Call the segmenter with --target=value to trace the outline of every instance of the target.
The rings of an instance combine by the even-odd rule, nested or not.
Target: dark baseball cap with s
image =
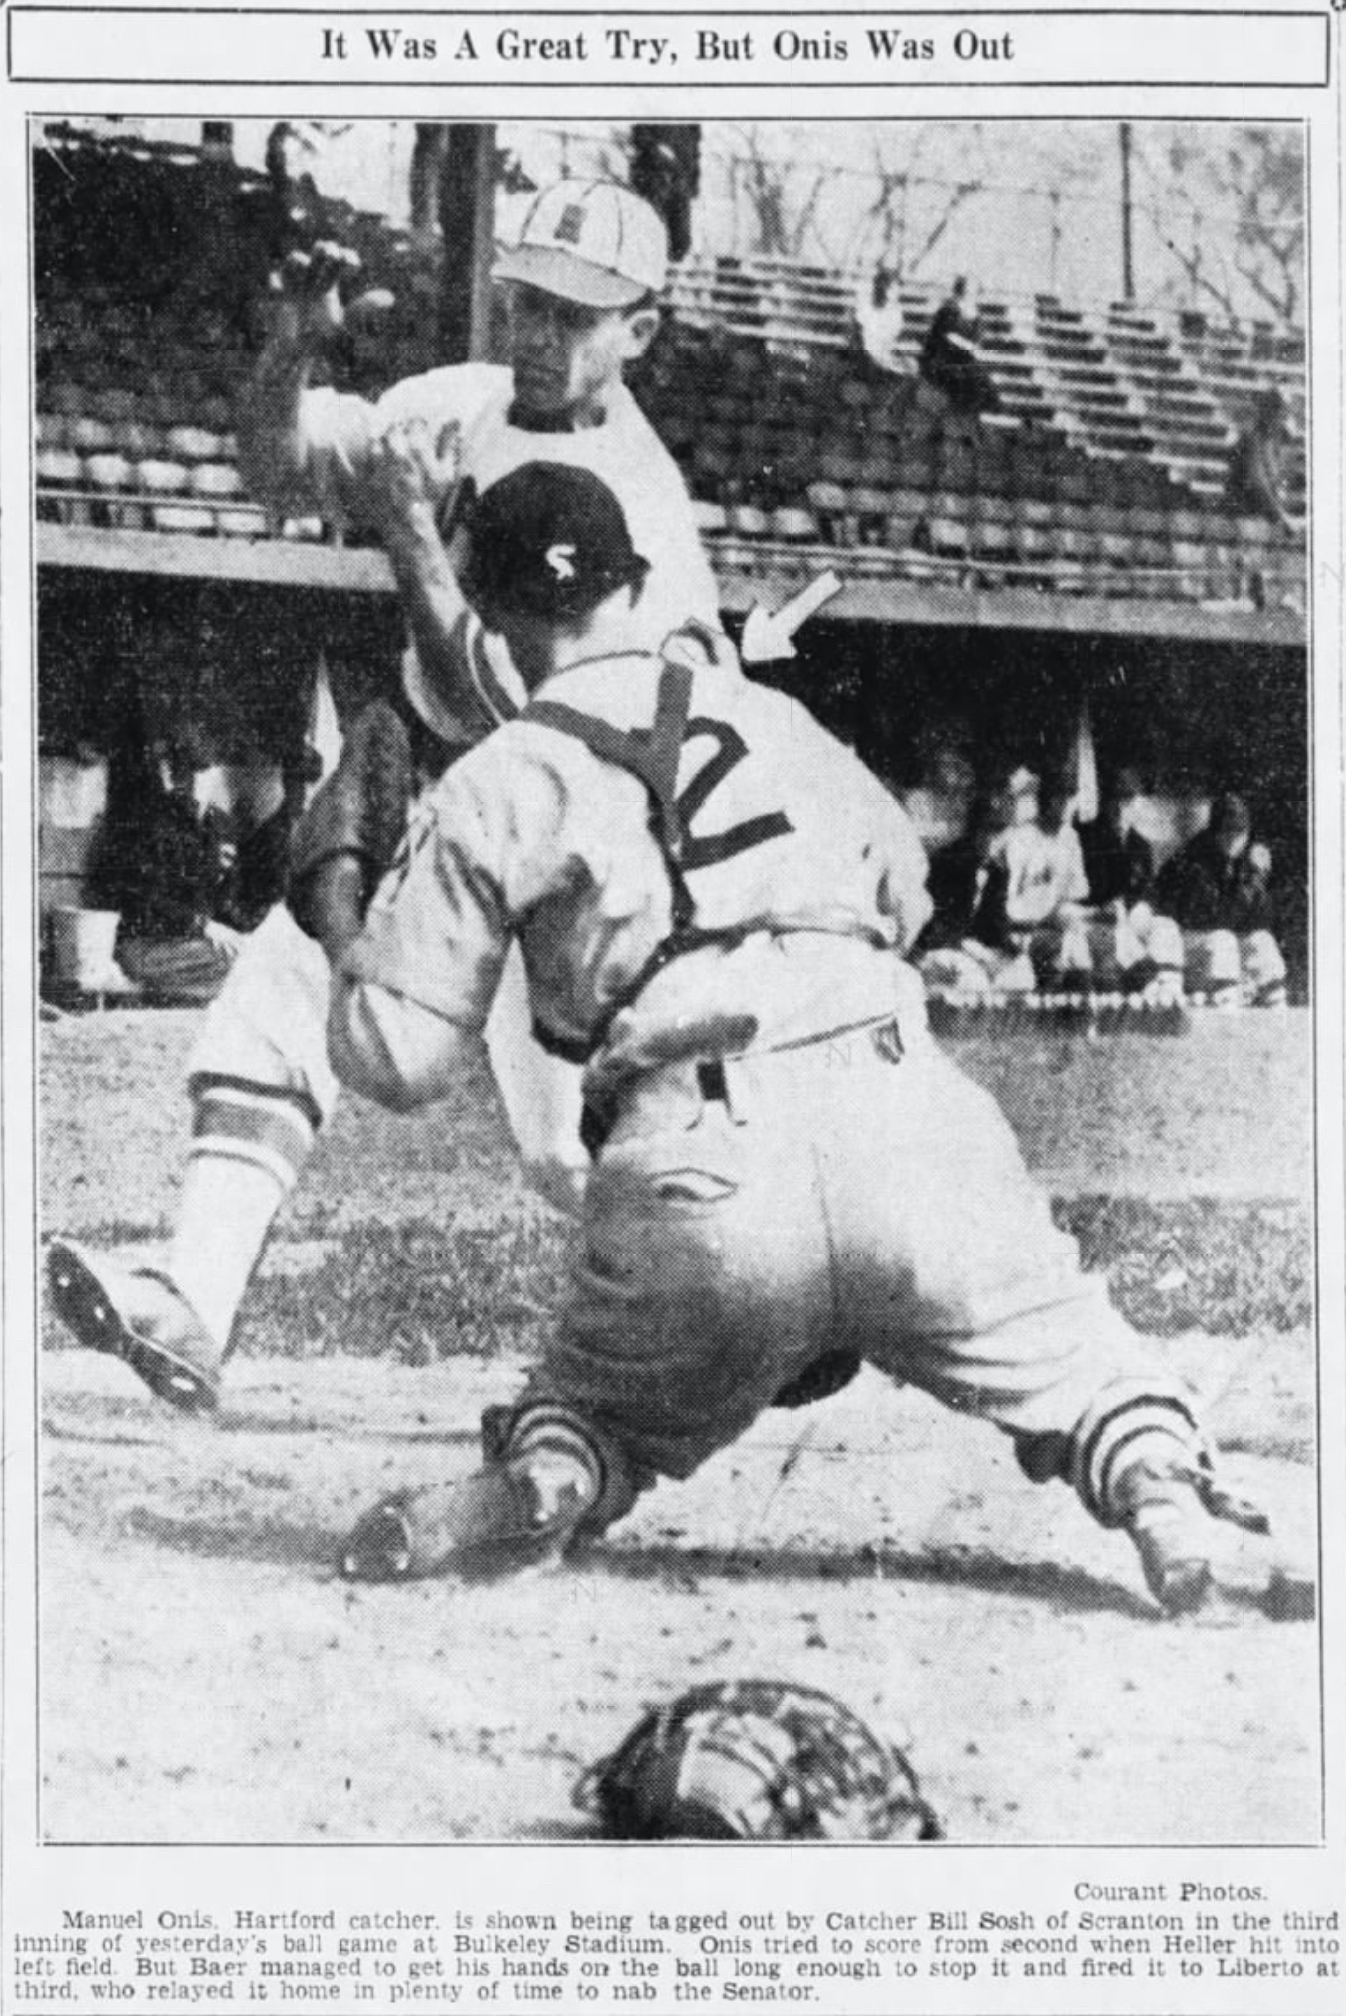
[[[483,614],[528,615],[559,622],[585,617],[620,586],[640,584],[650,569],[648,560],[634,549],[626,519],[615,495],[591,470],[562,464],[535,461],[516,469],[483,492],[465,516],[469,547],[459,576],[465,597]]]

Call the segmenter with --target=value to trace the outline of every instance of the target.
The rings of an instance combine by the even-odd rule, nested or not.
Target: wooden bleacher
[[[1219,504],[1230,449],[1258,389],[1277,384],[1302,435],[1305,366],[1302,335],[1119,306],[1074,306],[1043,296],[983,301],[983,353],[1003,410],[984,423],[957,418],[916,379],[916,358],[940,290],[906,285],[893,374],[877,372],[858,351],[853,310],[862,276],[778,260],[721,260],[693,254],[673,273],[668,324],[635,389],[685,470],[730,604],[821,566],[834,566],[849,589],[835,611],[945,620],[1019,620],[1010,605],[1031,602],[1030,622],[1159,630],[1168,616],[1178,634],[1303,635],[1304,544],[1264,520],[1231,517]],[[296,578],[306,578],[332,531],[312,517],[274,523],[242,490],[232,418],[256,339],[255,304],[267,261],[265,184],[186,150],[117,145],[49,131],[41,151],[35,469],[40,559],[52,564],[177,567],[272,579],[276,564],[224,559],[225,548],[287,546]],[[436,277],[425,254],[375,215],[324,204],[321,228],[359,249],[372,284],[388,285],[398,298],[380,362],[388,382],[432,363]],[[146,285],[146,263],[102,246],[80,203],[182,234],[200,217],[198,267],[175,286]],[[377,564],[361,584],[387,589]],[[378,388],[357,358],[356,383]]]

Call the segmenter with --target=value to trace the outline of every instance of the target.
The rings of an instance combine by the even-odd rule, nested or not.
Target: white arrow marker
[[[789,659],[795,656],[793,637],[800,627],[839,592],[842,584],[837,574],[829,569],[812,580],[774,612],[766,612],[759,603],[749,613],[743,630],[740,655],[744,663],[762,663]]]

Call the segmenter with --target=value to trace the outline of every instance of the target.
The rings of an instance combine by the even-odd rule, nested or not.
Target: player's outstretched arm
[[[315,474],[305,406],[315,367],[347,319],[340,288],[360,270],[358,256],[331,241],[319,241],[309,253],[293,252],[271,279],[268,337],[241,394],[236,417],[241,472],[250,494],[274,508],[326,502]],[[367,408],[365,401],[342,400],[342,406]]]
[[[422,419],[391,423],[370,445],[361,468],[361,511],[377,529],[395,577],[421,669],[439,704],[475,736],[488,732],[497,720],[484,711],[469,661],[475,633],[480,630],[461,589],[439,527],[450,520],[458,478],[459,430],[455,424],[436,428]]]

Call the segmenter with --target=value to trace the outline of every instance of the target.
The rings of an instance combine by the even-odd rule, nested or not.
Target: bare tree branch
[[[1141,155],[1142,165],[1153,192],[1152,216],[1159,239],[1179,266],[1190,289],[1212,293],[1232,319],[1257,302],[1280,321],[1293,322],[1301,310],[1304,245],[1304,168],[1301,137],[1294,129],[1237,128],[1214,139],[1185,133],[1167,136],[1162,148]],[[1204,190],[1200,206],[1208,216],[1206,250],[1184,255],[1162,223],[1182,195],[1191,203]],[[1207,269],[1212,259],[1225,265],[1228,278],[1224,290],[1212,286]]]

